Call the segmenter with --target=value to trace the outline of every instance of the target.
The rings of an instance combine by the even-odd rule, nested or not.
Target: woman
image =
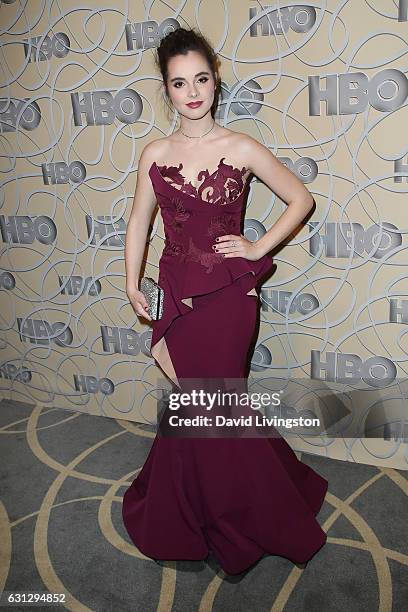
[[[157,61],[162,75],[166,95],[180,116],[180,127],[171,135],[149,143],[141,153],[134,203],[127,228],[125,254],[127,295],[138,316],[151,320],[146,299],[138,287],[141,263],[152,212],[159,201],[167,240],[160,261],[158,282],[165,292],[164,317],[153,322],[151,352],[160,367],[178,389],[186,389],[190,380],[246,379],[249,360],[249,348],[255,333],[259,304],[258,288],[261,278],[273,267],[269,251],[284,240],[301,222],[312,207],[313,199],[302,183],[265,147],[249,136],[221,127],[214,120],[220,83],[215,53],[204,37],[194,31],[180,28],[163,38],[158,49]],[[299,460],[283,438],[276,434],[272,437],[222,438],[156,436],[144,466],[124,495],[123,521],[133,542],[145,555],[157,559],[204,559],[211,551],[227,574],[237,574],[249,568],[266,553],[287,557],[301,567],[325,544],[326,535],[316,520],[327,490],[327,481]],[[249,242],[241,232],[241,216],[251,174],[255,174],[290,205],[270,230],[256,242]]]

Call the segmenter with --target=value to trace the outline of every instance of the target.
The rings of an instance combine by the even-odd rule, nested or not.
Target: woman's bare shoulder
[[[170,144],[170,137],[166,136],[167,137],[161,137],[147,143],[144,147],[141,154],[141,158],[143,157],[145,163],[152,163],[163,157],[169,148]]]
[[[252,139],[247,134],[233,130],[223,127],[219,139],[219,144],[226,148],[226,149],[230,148],[235,151],[245,147],[248,142],[248,139]]]
[[[246,133],[230,131],[230,136],[229,134],[230,142],[230,146],[231,146],[238,151],[244,152],[246,148],[247,149],[251,149],[252,143],[256,142],[254,138],[247,134]]]
[[[231,141],[234,149],[242,161],[243,165],[254,171],[254,161],[257,159],[265,159],[270,160],[270,158],[275,156],[268,147],[263,144],[253,137],[248,134],[236,132],[236,139]]]
[[[224,138],[223,149],[231,152],[232,158],[236,160],[236,165],[246,166],[249,167],[249,161],[255,150],[254,145],[259,144],[257,141],[250,136],[248,134],[224,128],[225,130],[223,137]]]

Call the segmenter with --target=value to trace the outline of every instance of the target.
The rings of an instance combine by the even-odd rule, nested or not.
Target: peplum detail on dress
[[[160,263],[160,269],[158,283],[164,290],[164,305],[162,318],[153,322],[153,332],[151,342],[151,353],[163,370],[179,388],[180,387],[165,339],[166,331],[175,319],[189,312],[193,307],[192,299],[197,296],[213,292],[240,280],[247,295],[258,297],[256,287],[261,279],[273,266],[273,259],[268,254],[258,260],[250,261],[239,257],[223,259],[222,264],[215,266],[212,274],[206,274],[203,270],[201,264],[194,262],[189,263],[184,266],[182,271],[171,263],[167,266],[164,257]]]
[[[245,276],[249,276],[245,284],[246,294],[258,296],[255,288],[259,280],[273,265],[272,258],[266,254],[260,259],[255,261],[251,261],[241,257],[228,258],[224,258],[220,265],[215,266],[213,270],[210,274],[202,273],[199,266],[194,262],[187,264],[181,280],[181,300],[192,307],[191,298],[194,296],[212,292],[227,286]]]

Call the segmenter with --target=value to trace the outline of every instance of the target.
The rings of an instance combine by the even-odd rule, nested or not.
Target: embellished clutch
[[[148,303],[149,307],[149,314],[153,320],[157,320],[161,318],[163,314],[164,294],[164,289],[157,284],[151,277],[143,277],[140,282],[140,291],[144,294],[145,298]]]

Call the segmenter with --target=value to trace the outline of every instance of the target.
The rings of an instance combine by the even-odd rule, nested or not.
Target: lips
[[[191,108],[198,108],[200,105],[201,107],[202,101],[196,101],[198,102],[193,102],[186,105],[189,106]]]

